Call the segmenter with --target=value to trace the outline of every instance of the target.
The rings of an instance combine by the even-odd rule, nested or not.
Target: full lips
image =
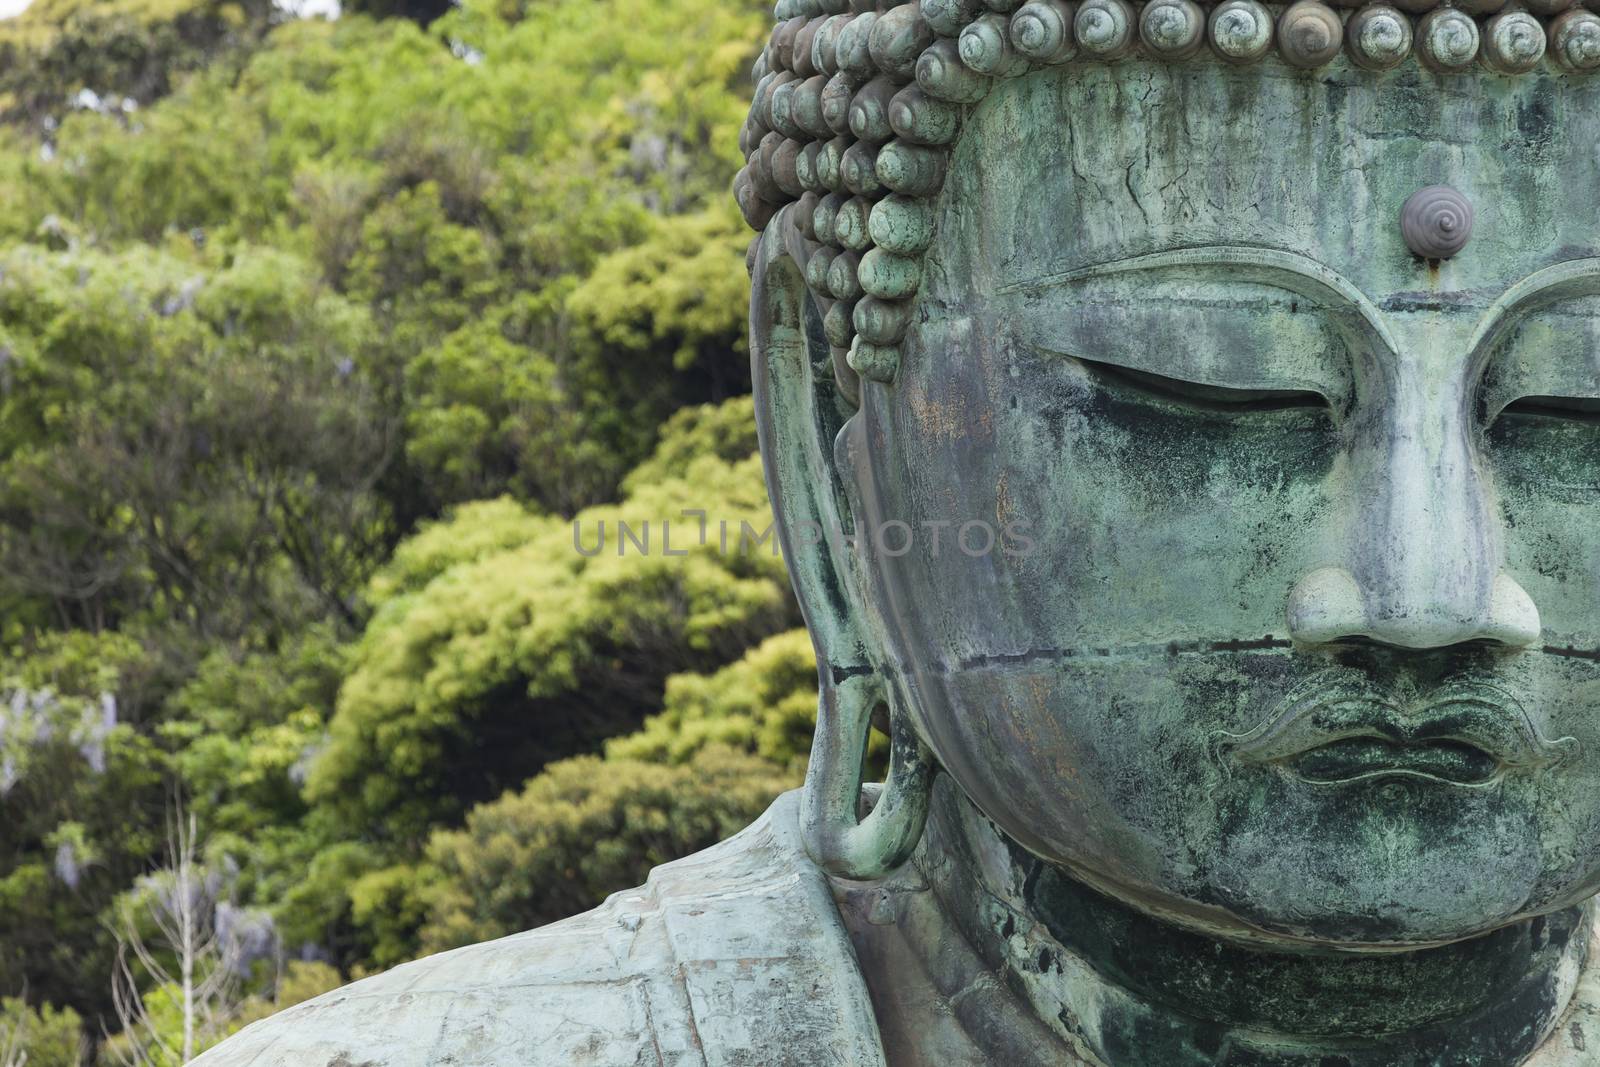
[[[1263,724],[1244,734],[1220,733],[1217,748],[1244,766],[1276,765],[1312,783],[1329,783],[1401,773],[1466,786],[1490,784],[1508,772],[1529,771],[1568,759],[1580,745],[1573,737],[1544,738],[1515,696],[1480,680],[1450,682],[1410,702],[1395,699],[1358,672],[1336,668],[1317,674],[1289,692]]]

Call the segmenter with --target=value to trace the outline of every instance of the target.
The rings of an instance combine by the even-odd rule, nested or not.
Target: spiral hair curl
[[[747,223],[761,231],[775,219],[798,228],[806,254],[804,279],[819,304],[841,391],[854,403],[860,394],[858,376],[892,382],[934,229],[933,207],[965,115],[1001,79],[1068,62],[1111,62],[1133,54],[1178,63],[1208,50],[1221,62],[1246,65],[1276,55],[1291,67],[1313,71],[1344,53],[1360,68],[1386,71],[1414,56],[1437,74],[1460,74],[1479,64],[1498,75],[1522,74],[1548,63],[1567,76],[1600,72],[1600,0],[1455,0],[1398,0],[1344,3],[1342,11],[1317,0],[1298,0],[1275,13],[1258,0],[1219,0],[1207,9],[1191,0],[981,0],[777,0],[776,27],[753,70],[757,91],[739,142],[747,161],[734,180],[734,193]]]

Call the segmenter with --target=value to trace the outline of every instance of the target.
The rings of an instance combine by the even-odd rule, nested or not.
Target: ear
[[[860,879],[879,878],[907,860],[922,836],[934,762],[902,709],[895,706],[865,607],[866,560],[846,539],[856,531],[835,456],[835,439],[860,429],[852,392],[860,386],[822,334],[822,312],[805,285],[803,267],[811,248],[789,220],[787,207],[771,220],[757,242],[753,265],[750,342],[758,435],[780,543],[817,654],[820,695],[818,721],[806,783],[802,819],[808,851],[819,865],[837,876]],[[890,776],[869,815],[860,819],[863,758],[874,711],[890,703]]]

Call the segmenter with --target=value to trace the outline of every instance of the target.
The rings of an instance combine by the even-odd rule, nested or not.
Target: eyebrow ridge
[[[1398,348],[1379,309],[1358,287],[1332,269],[1302,254],[1255,246],[1220,245],[1175,249],[1115,260],[1008,283],[997,288],[999,295],[1034,294],[1053,288],[1095,278],[1187,266],[1245,267],[1272,273],[1271,277],[1257,279],[1309,298],[1331,298],[1332,303],[1355,310],[1391,351]],[[1300,281],[1306,288],[1284,285],[1282,273]]]
[[[1537,271],[1511,286],[1503,295],[1487,308],[1471,340],[1469,352],[1480,352],[1496,341],[1528,311],[1566,298],[1600,295],[1600,258],[1586,258],[1563,262]]]

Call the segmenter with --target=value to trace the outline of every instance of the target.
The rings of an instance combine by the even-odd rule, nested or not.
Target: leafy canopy
[[[745,334],[744,232],[726,196],[766,5],[718,0],[470,0],[448,12],[375,0],[335,21],[292,19],[268,0],[38,0],[23,18],[0,22],[0,974],[3,1020],[31,1013],[30,1063],[57,1063],[53,1034],[110,1029],[111,909],[162,863],[167,808],[178,792],[207,835],[207,860],[230,872],[230,905],[268,916],[278,955],[246,979],[234,1025],[377,966],[588,907],[658,863],[725,837],[798,779],[814,710],[814,676],[782,567],[767,541],[741,554],[738,533],[770,523],[754,442]],[[651,552],[615,553],[622,522],[639,536],[649,521]],[[172,991],[149,987],[145,1003],[166,1020]],[[703,510],[712,525],[704,546],[686,510]]]

